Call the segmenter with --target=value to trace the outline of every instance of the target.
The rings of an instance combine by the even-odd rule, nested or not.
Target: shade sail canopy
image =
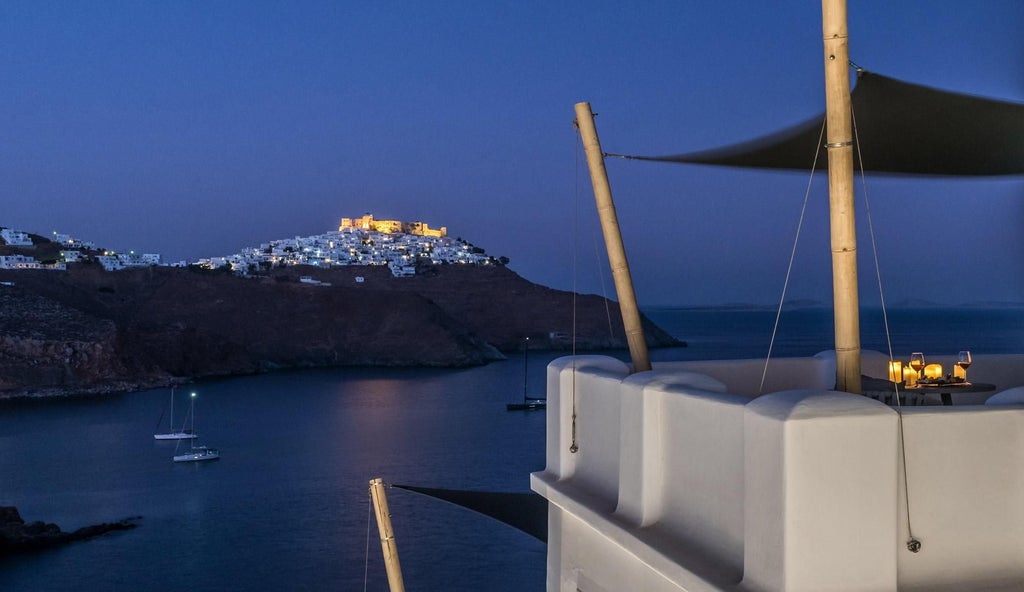
[[[520,493],[514,492],[493,492],[430,488],[396,484],[394,487],[419,493],[458,505],[493,518],[533,536],[543,542],[547,542],[547,500],[538,494],[531,492]]]
[[[950,176],[1024,175],[1024,105],[933,89],[860,70],[851,100],[855,125],[855,143],[859,144],[864,170],[884,173]],[[744,167],[801,170],[827,169],[827,157],[822,149],[815,166],[814,158],[825,120],[823,115],[788,129],[754,140],[710,150],[678,155],[654,157],[624,156],[631,159]]]

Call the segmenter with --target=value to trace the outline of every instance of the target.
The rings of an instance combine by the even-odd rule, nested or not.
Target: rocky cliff
[[[58,525],[39,521],[25,523],[16,507],[10,506],[0,506],[0,559],[10,555],[40,550],[94,537],[113,531],[135,528],[140,517],[134,517],[123,519],[117,522],[100,524],[83,527],[71,532],[63,532]]]
[[[583,350],[627,347],[617,304],[596,296],[579,296],[530,283],[505,267],[452,265],[422,268],[416,277],[393,278],[386,267],[280,268],[260,277],[244,278],[221,272],[155,267],[106,272],[95,265],[71,265],[68,271],[0,270],[0,293],[0,396],[90,393],[143,389],[205,376],[255,373],[278,368],[355,365],[471,366],[486,363],[521,347],[526,336],[535,348],[567,348],[571,343],[575,306],[576,348]],[[647,340],[652,347],[679,344],[674,339],[647,321]],[[322,284],[300,282],[307,274]]]

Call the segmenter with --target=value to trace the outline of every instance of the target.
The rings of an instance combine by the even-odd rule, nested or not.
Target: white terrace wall
[[[707,376],[688,372],[671,373],[656,371],[647,376],[627,379],[623,385],[623,420],[619,504],[616,512],[632,526],[645,528],[649,543],[665,554],[681,560],[687,557],[700,557],[712,565],[727,566],[719,576],[739,579],[743,553],[743,487],[743,417],[746,398],[725,393],[721,383]],[[685,541],[679,538],[678,533],[687,533]]]
[[[836,368],[834,351],[824,351],[810,358],[782,358],[772,359],[765,374],[764,359],[723,360],[668,362],[655,364],[656,369],[666,371],[682,370],[703,373],[722,382],[729,393],[755,398],[758,394],[797,389],[811,389],[830,390],[834,388]],[[996,391],[985,393],[966,393],[956,395],[954,405],[980,405],[995,393],[1024,384],[1024,356],[1017,354],[985,354],[974,356],[974,362],[968,370],[968,378],[973,382],[982,382],[996,385]],[[864,350],[862,354],[862,374],[878,378],[887,378],[889,356],[881,352]],[[926,355],[927,363],[940,363],[948,372],[955,364],[955,355]],[[939,403],[939,394],[930,394],[926,396],[934,405]],[[762,374],[766,379],[761,389]],[[902,359],[904,365],[908,364],[908,359]]]
[[[909,551],[897,412],[876,400],[827,391],[835,359],[826,352],[813,358],[776,360],[787,372],[769,376],[769,384],[793,389],[755,397],[764,363],[756,360],[656,364],[654,371],[629,376],[624,363],[601,355],[560,359],[548,366],[547,468],[531,477],[532,488],[549,499],[548,590],[757,591],[880,590],[1024,590],[1024,430],[1024,403],[982,406],[904,408],[910,517],[922,551]],[[1024,384],[1024,356],[978,356],[968,375],[974,380],[1008,387]],[[885,377],[887,356],[865,351],[864,374]]]
[[[738,583],[742,574],[743,544],[743,417],[746,398],[724,393],[725,385],[708,376],[691,372],[648,372],[629,377],[626,364],[601,356],[575,357],[575,378],[572,358],[557,359],[548,368],[548,464],[545,472],[533,476],[533,488],[550,500],[549,535],[549,551],[548,589],[574,590],[588,580],[593,590],[681,590],[675,582],[686,581],[688,590],[715,590]],[[573,414],[575,410],[576,453],[570,452]],[[621,554],[622,545],[632,548],[631,553]],[[642,570],[631,558],[641,557]]]
[[[628,368],[619,360],[602,356],[578,356],[574,358],[560,358],[550,363],[547,374],[548,409],[547,422],[548,444],[546,449],[547,467],[565,479],[571,478],[587,490],[595,500],[601,500],[602,509],[611,511],[617,504],[619,464],[620,403],[618,389],[622,380],[628,373]],[[574,446],[587,450],[585,454],[574,453],[569,450]],[[576,428],[571,426],[576,415]]]
[[[899,589],[928,591],[997,590],[1024,590],[1024,405],[1011,406],[906,407],[903,421],[907,459],[910,518],[914,536],[922,542],[921,552],[912,555],[899,545]],[[906,528],[906,504],[900,503],[900,543],[909,538]],[[900,501],[904,494],[901,482]]]
[[[663,362],[656,365],[657,369],[667,371],[683,370],[705,374],[718,380],[724,384],[727,392],[747,397],[755,397],[762,393],[776,392],[786,390],[811,388],[825,390],[834,389],[836,382],[836,364],[834,351],[827,351],[810,358],[780,358],[772,359],[766,373],[764,359],[720,360],[673,362]],[[760,387],[764,376],[764,387]]]
[[[773,393],[762,396],[747,404],[744,435],[745,477],[745,542],[743,590],[818,592],[826,590],[896,591],[898,457],[897,416],[891,409],[873,399],[831,391],[804,390]]]

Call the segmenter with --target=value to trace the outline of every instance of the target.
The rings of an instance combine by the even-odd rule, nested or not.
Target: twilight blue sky
[[[745,140],[804,120],[824,110],[820,3],[814,0],[758,3],[747,0],[439,2],[46,2],[13,0],[0,4],[0,224],[42,234],[56,229],[113,249],[162,253],[167,261],[226,254],[272,239],[320,233],[337,227],[339,218],[362,215],[423,221],[511,259],[511,267],[526,278],[549,286],[614,295],[609,273],[599,266],[595,245],[601,242],[587,173],[572,125],[575,102],[591,101],[606,152],[671,155]],[[641,305],[775,302],[779,297],[807,180],[806,175],[610,160],[608,169]],[[916,297],[948,303],[1024,299],[1024,178],[956,180],[868,177],[868,190],[887,304]],[[1024,103],[1024,1],[849,0],[851,58],[866,69],[906,81]],[[832,299],[824,174],[818,174],[800,242],[788,298]],[[863,203],[858,187],[862,304],[878,304],[878,293]]]

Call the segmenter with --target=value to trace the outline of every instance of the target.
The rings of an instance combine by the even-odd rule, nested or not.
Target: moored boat
[[[189,453],[180,455],[176,455],[172,458],[174,462],[195,462],[219,459],[219,450],[215,448],[211,448],[204,445],[192,447]]]
[[[506,406],[507,410],[511,411],[520,410],[542,410],[546,409],[546,399],[532,398],[528,398],[520,403],[508,403]]]
[[[529,336],[524,339],[523,354],[523,399],[521,402],[509,403],[505,406],[508,411],[523,411],[542,410],[546,409],[546,398],[540,397],[532,397],[528,395],[528,354]]]
[[[193,439],[198,435],[191,429],[187,429],[183,428],[179,430],[174,430],[174,393],[175,389],[172,386],[170,396],[170,409],[168,425],[171,431],[154,433],[153,437],[157,440],[170,440]],[[157,428],[158,430],[161,422],[162,424],[162,415],[158,421]]]
[[[189,452],[184,454],[177,454],[177,446],[175,451],[176,453],[173,457],[173,462],[196,462],[220,459],[219,449],[209,447],[204,445],[196,445],[193,439]],[[190,404],[189,411],[186,418],[186,423],[190,426],[187,431],[183,425],[182,432],[195,434],[195,405],[196,393],[192,392],[190,398]]]

